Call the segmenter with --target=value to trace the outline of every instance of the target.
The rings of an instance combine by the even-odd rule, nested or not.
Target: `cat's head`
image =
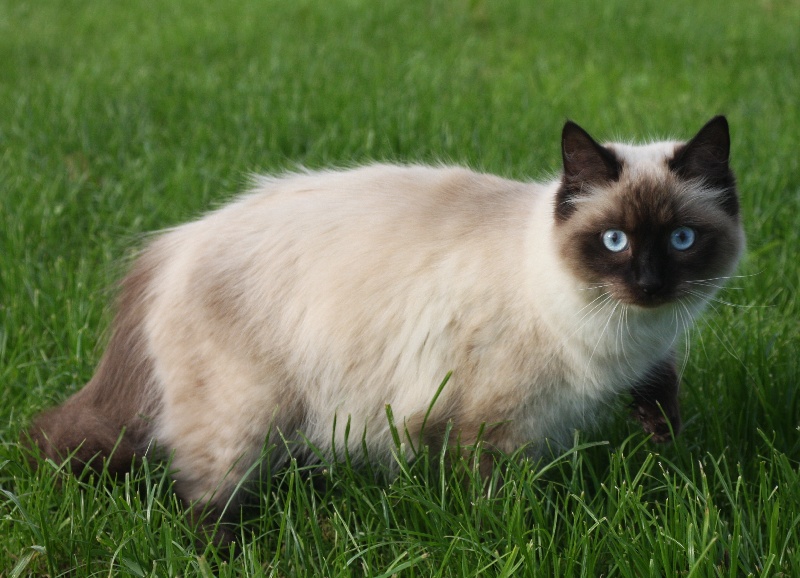
[[[711,119],[688,143],[664,142],[638,146],[615,144],[600,145],[585,131],[573,122],[566,122],[562,135],[563,176],[555,203],[555,231],[560,254],[573,274],[585,285],[608,293],[621,302],[651,309],[677,300],[698,301],[713,293],[733,271],[743,250],[744,240],[734,176],[728,165],[730,145],[728,123],[723,116]]]

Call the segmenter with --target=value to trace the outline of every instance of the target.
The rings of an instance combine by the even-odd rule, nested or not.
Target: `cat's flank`
[[[508,452],[525,445],[534,450],[596,420],[615,395],[632,393],[634,413],[658,442],[680,429],[675,351],[683,333],[735,267],[745,245],[734,178],[729,166],[729,131],[725,117],[715,117],[690,142],[660,142],[646,145],[598,144],[578,125],[567,121],[562,134],[563,175],[550,183],[517,182],[460,168],[376,165],[350,170],[312,172],[260,178],[253,191],[201,219],[164,232],[144,249],[121,286],[111,339],[93,379],[62,405],[39,416],[28,433],[45,455],[60,460],[73,451],[73,471],[100,455],[114,472],[123,470],[154,444],[172,458],[177,492],[185,501],[213,508],[226,503],[269,439],[279,441],[277,461],[286,458],[286,441],[307,439],[323,451],[348,443],[351,457],[363,456],[362,437],[370,460],[387,462],[395,446],[385,410],[389,404],[399,429],[412,445],[440,443],[449,421],[462,446],[475,443],[480,431],[486,448]],[[453,374],[434,405],[430,405],[444,376]]]

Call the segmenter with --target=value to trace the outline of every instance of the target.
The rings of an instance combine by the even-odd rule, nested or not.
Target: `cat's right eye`
[[[623,231],[616,229],[610,229],[602,233],[602,240],[604,245],[609,251],[616,252],[620,252],[624,250],[628,247],[628,240],[627,236]]]

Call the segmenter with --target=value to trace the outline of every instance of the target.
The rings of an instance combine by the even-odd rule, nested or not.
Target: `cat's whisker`
[[[586,309],[594,305],[599,301],[604,302],[611,298],[611,293],[605,292],[599,295],[575,313],[576,315],[581,313]]]
[[[604,293],[599,295],[576,312],[575,316],[582,312],[586,311],[582,317],[578,319],[574,328],[571,332],[564,336],[561,340],[565,347],[569,347],[570,340],[576,335],[583,331],[588,324],[599,315],[613,297],[608,293]],[[544,367],[548,367],[558,356],[558,351],[554,350],[542,361]]]
[[[678,309],[683,327],[681,334],[687,335],[691,327],[693,317],[686,304],[679,300],[678,303],[682,309]],[[691,351],[691,341],[688,337],[684,339],[684,356],[678,374],[680,380],[683,376],[688,365]],[[683,313],[683,312],[685,312],[685,317]]]
[[[700,318],[703,323],[731,357],[737,361],[749,377],[753,377],[748,367],[736,353],[733,345],[721,329],[712,318],[705,316]],[[705,351],[706,349],[702,331],[697,330],[696,332],[699,338],[701,345]],[[716,313],[718,313],[717,306],[712,303],[709,303],[710,308]],[[707,351],[705,356],[708,356]]]
[[[581,333],[591,323],[602,313],[613,299],[612,295],[608,293],[603,293],[592,300],[579,310],[579,312],[589,309],[577,322],[573,330],[562,340],[565,346],[569,346],[570,340],[575,336]],[[548,366],[552,361],[558,357],[558,352],[554,351],[542,362]]]
[[[681,328],[682,317],[679,318],[680,311],[678,307],[672,307],[673,317],[673,324],[675,328],[673,336],[669,346],[670,349],[674,347],[675,343],[678,339],[679,335],[682,333]]]
[[[612,283],[597,283],[599,284],[594,284],[579,288],[577,289],[580,291],[587,291],[601,289],[611,287],[615,284]]]
[[[710,307],[712,302],[728,306],[742,309],[763,308],[769,308],[773,306],[769,305],[752,305],[738,304],[727,301],[714,296],[710,296],[694,290],[686,290],[685,293],[703,300],[708,300]]]
[[[725,281],[732,279],[739,279],[753,277],[760,275],[764,270],[751,274],[741,275],[734,275],[715,277],[700,279],[694,281],[716,281],[720,280]]]
[[[698,338],[700,342],[700,349],[707,358],[708,356],[708,351],[705,340],[703,338],[703,333],[697,329],[697,325],[691,327],[692,331]],[[682,303],[685,300],[681,299],[681,300]]]
[[[735,287],[723,285],[716,284],[701,280],[690,280],[685,282],[694,285],[698,285],[712,288],[720,290],[724,289],[731,290],[745,290],[741,287]]]
[[[711,319],[706,317],[701,317],[703,322],[717,339],[729,355],[737,361],[744,369],[748,375],[752,377],[748,368],[734,350],[730,341],[723,335],[721,335],[722,331],[716,323]]]
[[[571,337],[581,330],[587,324],[599,313],[612,298],[611,294],[605,293],[596,298],[591,302],[578,311],[578,313],[583,311],[588,307],[594,304],[595,305],[578,320],[576,329],[568,336]]]
[[[623,327],[630,338],[630,328],[628,322],[629,305],[623,304],[618,321],[619,343],[620,341],[619,349],[621,350],[627,366],[631,371],[631,375],[627,375],[626,371],[626,377],[635,377],[636,369],[634,365],[628,356],[625,346],[626,342],[623,333]]]
[[[625,354],[621,337],[622,320],[623,316],[624,309],[624,305],[622,305],[619,315],[616,316],[616,326],[613,333],[614,340],[614,344],[613,349],[622,353],[624,359]]]
[[[586,310],[586,309],[591,308],[599,301],[610,297],[610,293],[604,292],[595,297],[574,313],[575,317],[580,314]]]
[[[683,355],[678,361],[678,366],[676,370],[678,377],[678,382],[680,383],[687,367],[690,356],[691,341],[688,337],[688,333],[692,326],[693,315],[686,304],[677,300],[675,310],[675,334],[673,337],[673,348],[676,352],[678,348],[676,342],[680,341],[683,346]]]
[[[690,280],[684,281],[688,284],[692,284],[705,286],[720,290],[724,289],[729,290],[743,290],[743,287],[738,287],[725,284],[728,281],[734,279],[743,279],[760,275],[764,271],[760,271],[752,274],[740,275],[732,275]],[[712,283],[712,281],[718,281],[721,283]]]
[[[616,301],[613,306],[605,323],[598,339],[586,364],[587,374],[588,377],[588,371],[591,366],[591,363],[594,356],[600,343],[601,343],[610,323],[615,311],[620,304],[620,302]]]
[[[626,309],[625,322],[627,329],[627,333],[630,339],[634,341],[634,337],[631,331],[629,320],[629,313],[630,309],[628,306]]]
[[[588,397],[587,392],[590,372],[592,365],[592,360],[607,330],[614,315],[615,310],[619,306],[620,302],[616,301],[610,311],[601,331],[599,338],[598,338],[586,364],[583,378],[581,381],[581,386],[583,390],[581,397],[581,419],[586,422],[586,417],[584,414]],[[600,310],[605,309],[606,305],[610,303],[610,295],[608,299],[604,300]]]

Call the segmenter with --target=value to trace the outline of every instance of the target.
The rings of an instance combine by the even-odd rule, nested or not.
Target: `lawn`
[[[0,576],[425,576],[800,576],[800,306],[797,295],[800,284],[800,156],[796,151],[800,125],[800,2],[772,0],[715,2],[513,0],[385,0],[170,2],[75,0],[0,1]],[[484,487],[470,467],[443,469],[438,453],[400,464],[397,477],[350,467],[346,458],[309,471],[298,465],[265,476],[232,551],[197,545],[162,464],[146,464],[118,484],[101,479],[76,480],[51,461],[32,471],[16,441],[33,414],[62,400],[88,380],[102,352],[114,284],[146,233],[179,223],[219,205],[245,187],[251,173],[370,162],[453,162],[519,179],[543,179],[559,170],[559,136],[564,120],[571,117],[601,139],[687,137],[718,112],[728,115],[732,133],[732,164],[738,176],[749,249],[737,276],[687,338],[682,396],[685,430],[671,446],[655,446],[626,416],[625,399],[601,429],[577,433],[573,449],[538,462],[508,455],[504,483]]]

